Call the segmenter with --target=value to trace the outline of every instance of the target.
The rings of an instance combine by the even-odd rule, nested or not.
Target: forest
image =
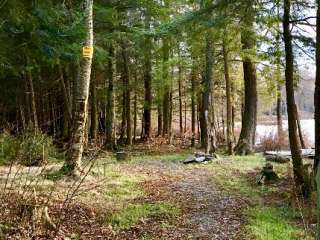
[[[79,0],[0,0],[0,239],[54,239],[69,240],[73,239],[156,240],[160,239],[275,240],[320,239],[320,109],[320,0]]]

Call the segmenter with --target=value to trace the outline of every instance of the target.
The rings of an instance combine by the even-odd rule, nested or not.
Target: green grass
[[[136,198],[144,196],[144,192],[140,189],[139,184],[141,180],[141,178],[137,176],[129,175],[125,175],[114,173],[111,175],[111,179],[107,184],[105,193],[105,197],[109,200],[123,201],[132,200]]]
[[[289,222],[291,218],[292,219],[297,217],[296,214],[298,213],[293,213],[290,209],[286,208],[285,209],[281,208],[263,207],[256,207],[248,210],[248,214],[249,220],[248,224],[246,228],[250,236],[257,240],[287,240],[312,239],[312,237],[302,229],[296,226]]]
[[[163,202],[158,203],[148,203],[134,204],[130,204],[125,208],[120,211],[115,213],[107,220],[107,224],[109,224],[116,230],[128,230],[139,222],[148,220],[148,218],[160,218],[171,219],[179,215],[181,210],[177,207],[171,203]]]
[[[250,172],[254,173],[261,169],[265,163],[264,158],[260,155],[254,155],[250,156],[240,156],[224,157],[221,161],[233,160],[228,163],[214,163],[208,166],[212,173],[212,182],[217,185],[221,187],[221,189],[229,193],[241,194],[243,196],[249,197],[254,200],[260,199],[260,194],[265,192],[276,191],[277,189],[272,186],[259,186],[253,187],[252,185],[254,180],[252,179],[250,180],[246,175]]]

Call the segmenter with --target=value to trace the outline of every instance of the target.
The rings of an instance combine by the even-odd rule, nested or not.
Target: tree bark
[[[283,123],[282,114],[282,98],[281,89],[279,84],[278,82],[277,97],[277,128],[278,134],[279,150],[281,150],[281,147],[283,143],[283,126],[282,121]]]
[[[170,125],[170,92],[169,73],[169,68],[168,64],[169,56],[169,46],[168,41],[165,37],[163,40],[163,62],[162,75],[164,86],[163,105],[162,103],[163,111],[163,130],[162,135],[168,137],[169,137]]]
[[[137,110],[138,112],[137,107],[137,83],[138,85],[137,78],[137,72],[135,72],[134,79],[134,85],[135,83],[134,92],[134,113],[133,134],[133,140],[134,144],[136,142],[137,128]]]
[[[294,87],[294,79],[293,77],[294,67],[293,63],[294,59],[292,47],[292,37],[290,29],[290,18],[291,0],[284,0],[283,30],[285,47],[285,58],[286,62],[285,73],[286,82],[287,104],[288,120],[289,136],[290,146],[293,164],[293,168],[295,184],[298,189],[305,197],[309,197],[310,193],[310,182],[308,178],[307,172],[304,171],[302,158],[301,149],[298,139],[297,130],[297,120],[295,104]]]
[[[214,129],[212,126],[213,122],[213,115],[212,117],[213,109],[212,103],[213,93],[212,94],[213,86],[213,43],[211,37],[209,33],[207,33],[206,42],[206,60],[205,71],[203,75],[203,84],[202,89],[200,118],[201,138],[202,142],[201,144],[206,150],[207,154],[214,152],[216,147],[215,145],[214,138],[215,138]]]
[[[244,106],[244,110],[242,120],[242,126],[239,140],[235,148],[235,152],[239,155],[246,155],[252,153],[254,150],[254,144],[256,128],[257,108],[257,86],[256,71],[256,67],[251,57],[247,55],[243,57],[244,89],[245,87]],[[254,21],[254,15],[253,4],[251,7],[247,9],[246,17],[244,19],[245,30],[242,31],[241,39],[242,45],[242,50],[245,52],[255,50],[255,35],[253,27]]]
[[[106,75],[107,83],[107,95],[106,116],[106,145],[107,149],[113,149],[115,145],[114,133],[113,129],[114,129],[114,89],[113,85],[115,68],[114,59],[114,48],[112,44],[112,42],[109,47],[109,56],[107,62],[107,77]]]
[[[91,140],[93,140],[93,142],[96,142],[97,138],[98,124],[98,108],[97,103],[98,105],[97,98],[96,82],[95,78],[92,78],[91,84],[91,109],[90,134]]]
[[[127,51],[127,47],[125,42],[123,42],[122,48],[123,68],[123,78],[124,86],[125,108],[125,112],[126,130],[126,134],[127,136],[126,141],[127,145],[132,145],[132,138],[131,119],[131,97],[130,84],[129,63],[128,55]]]
[[[300,146],[304,149],[306,149],[305,141],[304,141],[302,129],[300,119],[298,108],[296,103],[295,105],[295,108],[297,121],[298,131],[300,143],[301,144]]]
[[[27,83],[29,88],[30,94],[30,111],[32,122],[32,126],[34,131],[37,131],[39,127],[37,114],[36,101],[34,87],[33,81],[32,70],[28,69],[30,70],[27,70],[27,77],[26,75]],[[27,64],[29,64],[29,62],[27,59]]]
[[[79,77],[77,85],[76,94],[74,97],[75,105],[73,121],[73,125],[72,138],[71,145],[68,152],[64,168],[68,173],[78,177],[81,171],[81,166],[85,133],[86,128],[85,130],[87,119],[88,112],[87,114],[89,92],[91,72],[92,58],[91,53],[90,56],[83,57],[81,65],[81,73]],[[84,5],[85,22],[86,36],[84,46],[93,51],[93,0],[85,0]]]
[[[143,115],[144,121],[144,137],[143,135],[144,140],[150,139],[151,135],[151,118],[152,96],[152,62],[151,64],[152,59],[152,55],[151,51],[152,43],[151,39],[148,35],[145,39],[145,43],[144,62],[144,87],[145,91],[144,106],[144,111]],[[149,18],[147,15],[146,22],[146,29],[150,29],[150,25]]]
[[[161,103],[158,103],[157,107],[158,109],[157,108],[158,118],[158,136],[161,136],[163,131],[162,128],[163,130],[163,124],[162,109]]]
[[[181,63],[179,63],[178,70],[179,71],[178,76],[178,86],[179,102],[179,127],[180,137],[184,136],[183,135],[183,120],[182,97],[182,68]],[[180,51],[179,54],[180,56]]]
[[[191,147],[195,147],[196,131],[196,125],[197,119],[196,114],[196,77],[195,66],[192,67],[191,76],[191,129],[192,133],[191,140]]]
[[[223,46],[224,66],[225,79],[226,89],[226,97],[227,107],[226,105],[227,113],[227,140],[228,152],[231,156],[233,153],[233,142],[232,119],[232,109],[231,82],[229,74],[228,52],[227,47],[226,39],[224,39]]]

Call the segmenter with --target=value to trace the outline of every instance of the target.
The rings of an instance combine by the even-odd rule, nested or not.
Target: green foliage
[[[171,203],[161,202],[157,203],[148,203],[134,204],[130,204],[124,209],[119,212],[113,214],[106,222],[110,224],[117,230],[128,230],[140,221],[145,221],[149,218],[164,218],[168,219],[176,217],[180,214],[180,210],[176,206]]]
[[[17,157],[18,161],[22,164],[26,166],[37,166],[45,164],[51,157],[56,157],[58,154],[56,149],[53,143],[53,138],[39,131],[35,131],[28,129],[18,138],[19,144],[19,149]]]
[[[10,162],[15,160],[16,158],[19,145],[19,144],[16,138],[6,131],[4,131],[4,132],[0,134],[0,164],[7,164]]]
[[[289,220],[297,217],[295,213],[286,208],[279,211],[280,210],[276,208],[266,207],[256,207],[248,210],[249,222],[247,230],[252,237],[257,240],[275,240],[284,239],[289,240],[310,239],[314,239],[302,229],[296,226],[292,225]]]

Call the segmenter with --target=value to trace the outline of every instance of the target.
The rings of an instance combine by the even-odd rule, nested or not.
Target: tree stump
[[[266,163],[266,164],[263,168],[260,173],[257,177],[256,180],[257,184],[264,184],[264,183],[277,181],[279,179],[278,175],[274,172],[273,167],[274,166],[270,163]]]

